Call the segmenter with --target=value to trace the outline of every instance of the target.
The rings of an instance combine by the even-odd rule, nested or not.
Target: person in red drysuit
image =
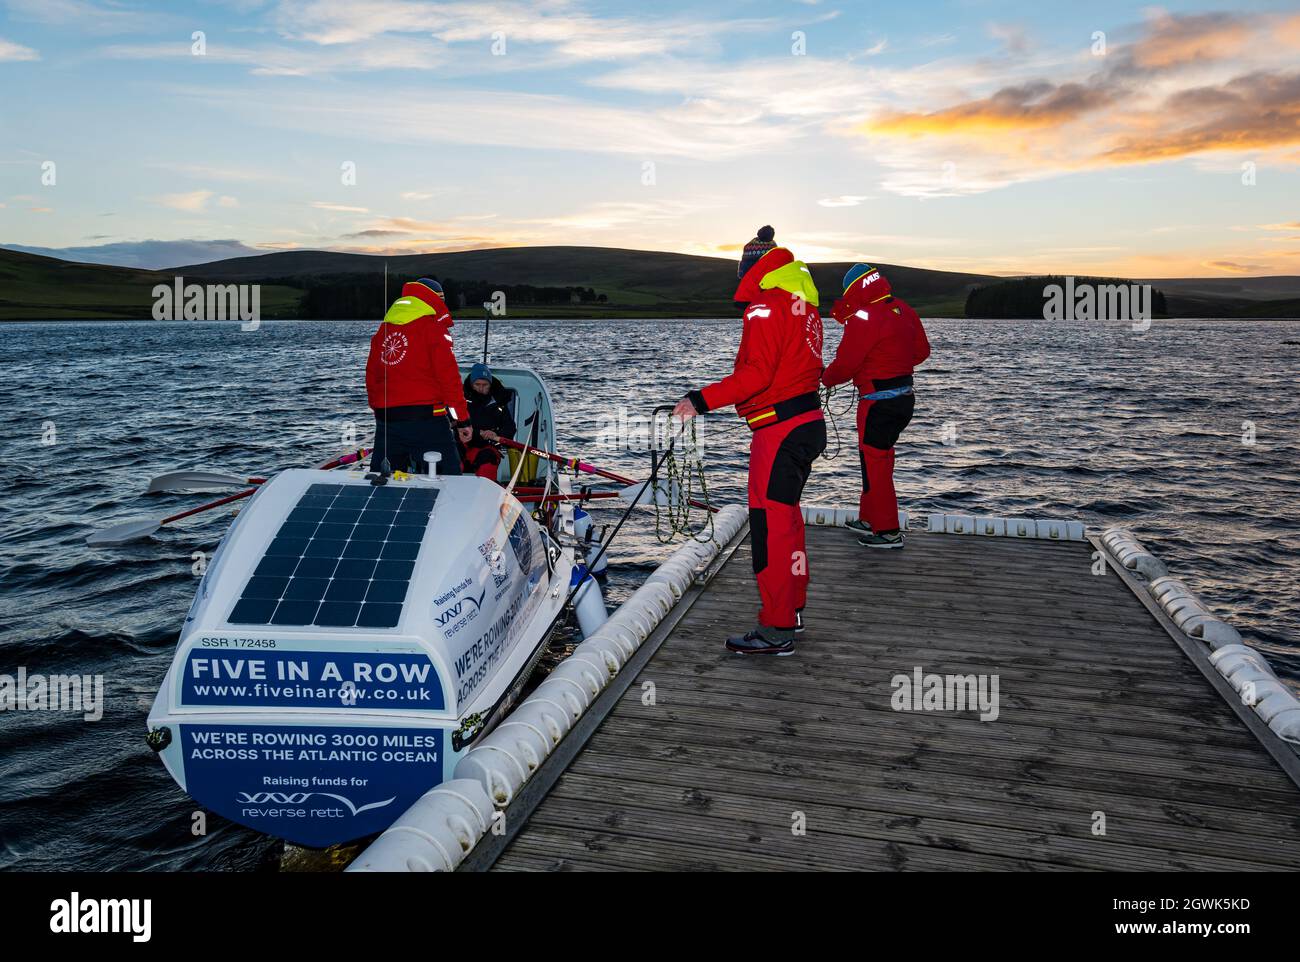
[[[484,438],[479,429],[471,423],[461,423],[457,428],[458,446],[460,451],[462,473],[471,473],[489,480],[496,481],[501,458],[501,454],[491,442]]]
[[[765,228],[745,248],[735,300],[745,303],[741,341],[732,374],[715,383],[687,393],[672,413],[684,419],[733,404],[751,431],[748,497],[753,562],[761,603],[757,627],[741,636],[727,639],[726,647],[737,654],[793,654],[795,632],[800,631],[809,578],[800,498],[814,461],[826,447],[826,432],[818,390],[823,332],[816,289],[809,269],[787,249],[773,246],[771,228]]]
[[[442,474],[461,474],[461,460],[449,421],[459,424],[467,414],[450,328],[454,325],[438,282],[427,278],[404,284],[400,298],[391,306],[371,341],[366,370],[367,397],[376,418],[375,441],[370,470],[385,473],[396,471],[427,474],[424,452],[437,451],[441,456],[437,470]]]
[[[859,521],[848,525],[862,532],[859,543],[873,548],[899,548],[903,546],[893,474],[895,459],[894,445],[914,414],[913,369],[930,357],[930,345],[919,316],[905,301],[893,296],[891,285],[878,269],[858,263],[845,274],[843,297],[832,307],[832,316],[846,327],[835,358],[820,377],[828,388],[851,380],[860,399],[857,412],[862,488],[859,505]]]

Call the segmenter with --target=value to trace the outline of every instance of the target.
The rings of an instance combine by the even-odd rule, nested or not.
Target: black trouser
[[[437,472],[442,475],[458,475],[462,473],[459,450],[446,416],[430,414],[426,417],[414,420],[391,416],[382,417],[377,410],[374,448],[370,464],[372,472],[380,469],[386,456],[391,470],[412,473],[428,473],[428,466],[423,456],[426,451],[435,451],[441,454]]]

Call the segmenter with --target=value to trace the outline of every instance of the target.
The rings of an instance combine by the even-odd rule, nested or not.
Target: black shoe
[[[853,519],[845,523],[845,526],[852,530],[856,531],[863,534],[872,534],[872,528],[866,522],[859,519]]]
[[[904,547],[904,540],[902,532],[897,530],[892,532],[878,533],[872,533],[858,538],[858,544],[874,548],[895,549],[900,549]]]
[[[745,655],[771,655],[784,656],[794,654],[794,641],[792,636],[781,640],[770,640],[764,637],[758,630],[754,629],[739,637],[728,638],[726,642],[726,648],[734,653]]]
[[[794,630],[796,634],[804,632],[805,628],[803,617],[803,609],[801,608],[796,610],[796,622]]]

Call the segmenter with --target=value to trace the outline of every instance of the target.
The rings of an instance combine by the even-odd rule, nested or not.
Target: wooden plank
[[[873,810],[853,798],[828,801],[796,792],[773,797],[764,792],[740,793],[732,785],[683,790],[658,780],[631,780],[621,771],[613,777],[570,771],[555,785],[550,798],[568,801],[575,812],[599,798],[593,816],[605,807],[622,814],[621,828],[652,827],[665,818],[682,819],[687,832],[697,826],[700,837],[712,840],[726,835],[727,827],[712,822],[758,825],[764,842],[790,834],[795,812],[805,816],[809,840],[830,848],[855,851],[859,842],[872,839],[932,847],[950,847],[943,840],[960,839],[965,850],[1004,857],[1022,857],[1085,869],[1212,871],[1286,870],[1295,866],[1297,858],[1246,858],[1238,846],[1211,845],[1210,833],[1185,831],[1179,848],[1159,848],[1119,819],[1107,820],[1107,835],[1092,836],[1090,812],[1080,809],[1073,820],[1040,818],[1036,825],[1011,806],[970,805],[967,812],[951,809],[941,814]],[[1216,854],[1204,854],[1207,845]]]

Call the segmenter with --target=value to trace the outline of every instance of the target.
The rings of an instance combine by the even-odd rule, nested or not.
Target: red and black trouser
[[[915,401],[913,392],[882,400],[860,400],[857,415],[860,463],[862,472],[862,491],[860,497],[859,516],[875,533],[898,531],[898,507],[893,475],[895,460],[895,444],[913,416]],[[873,380],[871,391],[861,392],[865,394],[912,385],[911,375],[893,378]]]
[[[800,499],[813,463],[826,447],[826,430],[817,393],[813,392],[746,416],[754,431],[751,441],[748,498],[753,565],[761,601],[758,624],[777,629],[794,629],[796,610],[805,606],[809,576]]]
[[[465,473],[472,473],[480,477],[495,481],[498,473],[498,467],[501,461],[501,454],[493,445],[485,445],[465,447],[462,468]]]

